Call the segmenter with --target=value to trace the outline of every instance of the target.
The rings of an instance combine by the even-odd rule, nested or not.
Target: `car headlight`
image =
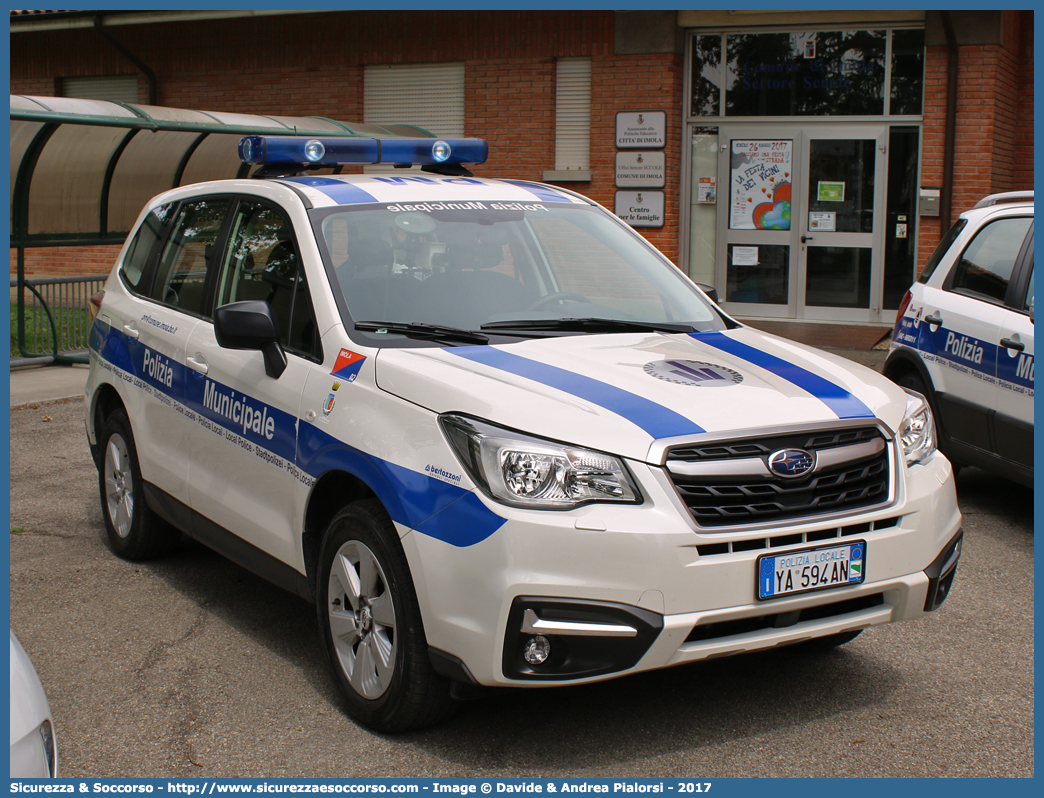
[[[528,436],[467,417],[449,414],[440,416],[440,423],[457,456],[473,481],[495,500],[512,506],[534,509],[570,509],[589,502],[617,502],[640,503],[640,495],[621,460],[612,455]]]
[[[927,400],[924,396],[917,392],[904,388],[907,394],[906,413],[899,431],[899,437],[903,448],[906,464],[910,466],[924,461],[936,451],[937,447],[933,415]]]

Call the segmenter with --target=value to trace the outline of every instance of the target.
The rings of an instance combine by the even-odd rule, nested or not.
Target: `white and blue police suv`
[[[936,413],[939,446],[955,465],[975,465],[1027,486],[1034,484],[1034,217],[1033,192],[1011,192],[987,196],[962,215],[947,233],[904,298],[894,328],[885,374],[901,385],[924,395]]]
[[[960,552],[961,524],[950,463],[936,451],[932,413],[925,399],[862,367],[737,324],[633,230],[599,205],[561,188],[514,180],[478,179],[462,165],[484,162],[487,144],[478,140],[246,138],[239,153],[262,177],[183,186],[154,198],[144,209],[107,282],[92,332],[86,414],[109,544],[118,556],[136,560],[169,551],[184,533],[316,604],[324,643],[353,717],[376,730],[405,730],[437,722],[478,687],[537,687],[583,683],[724,655],[801,643],[820,648],[844,644],[869,626],[918,617],[940,606],[951,586]],[[347,163],[423,164],[425,169],[346,176],[311,172],[306,167]]]

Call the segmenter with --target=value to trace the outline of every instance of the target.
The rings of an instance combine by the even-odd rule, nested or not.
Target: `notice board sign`
[[[615,195],[614,211],[616,215],[632,227],[664,227],[665,191],[617,191]]]
[[[616,153],[615,183],[618,188],[662,188],[666,185],[665,172],[665,153],[661,151],[642,152],[638,151],[622,151]]]
[[[616,147],[622,149],[660,149],[665,147],[666,141],[666,111],[640,111],[638,112],[618,112],[616,116]]]

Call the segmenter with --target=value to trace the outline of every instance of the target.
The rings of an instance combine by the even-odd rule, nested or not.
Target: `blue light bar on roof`
[[[249,164],[298,164],[318,167],[345,164],[483,164],[488,156],[488,143],[480,139],[445,139],[413,138],[395,139],[354,138],[314,138],[279,136],[247,136],[240,140],[239,153],[242,161]]]

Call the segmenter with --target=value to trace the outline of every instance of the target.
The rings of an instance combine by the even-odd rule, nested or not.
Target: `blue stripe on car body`
[[[378,203],[376,198],[355,184],[332,178],[319,176],[286,178],[286,181],[316,189],[326,195],[340,205],[367,203]]]
[[[754,347],[731,338],[720,332],[690,333],[691,337],[702,343],[710,345],[764,369],[790,382],[823,402],[841,419],[858,418],[873,418],[874,414],[865,404],[845,389],[814,373]]]
[[[556,202],[560,203],[565,202],[571,203],[576,202],[572,198],[562,193],[555,191],[551,188],[540,184],[528,183],[524,181],[502,180],[500,182],[520,188],[530,192],[541,201],[546,202]]]
[[[302,471],[314,477],[332,470],[343,470],[360,478],[374,491],[394,521],[404,526],[457,547],[465,547],[477,544],[494,534],[505,522],[504,518],[489,510],[474,492],[381,459],[351,446],[309,423],[301,423],[299,428],[297,462]]]
[[[292,465],[313,480],[332,470],[343,470],[359,478],[378,496],[394,521],[404,526],[457,547],[472,546],[492,536],[506,521],[488,508],[474,492],[414,470],[400,466],[355,448],[313,425],[238,390],[204,377],[181,363],[140,343],[131,348],[125,333],[96,322],[92,343],[99,356],[115,368],[130,375],[132,381],[124,381],[128,387],[134,387],[135,378],[214,425],[214,435],[226,430]],[[273,438],[252,429],[245,429],[242,423],[207,406],[207,382],[211,394],[229,398],[229,404],[236,402],[273,420]],[[146,355],[160,359],[171,372],[170,385],[151,376],[143,366]],[[241,445],[229,439],[227,446]]]
[[[1032,390],[1034,386],[1034,355],[1007,349],[997,343],[981,339],[940,326],[935,328],[923,319],[916,321],[911,316],[904,316],[896,327],[893,339],[898,345],[910,347],[920,352],[921,358],[927,362],[948,362],[958,368],[981,374],[986,381],[993,382],[1001,389],[1017,391],[1019,387]]]
[[[448,353],[555,388],[595,404],[621,416],[639,427],[656,439],[703,433],[705,430],[684,416],[643,397],[604,382],[557,367],[506,352],[492,346],[471,346],[446,349]]]

